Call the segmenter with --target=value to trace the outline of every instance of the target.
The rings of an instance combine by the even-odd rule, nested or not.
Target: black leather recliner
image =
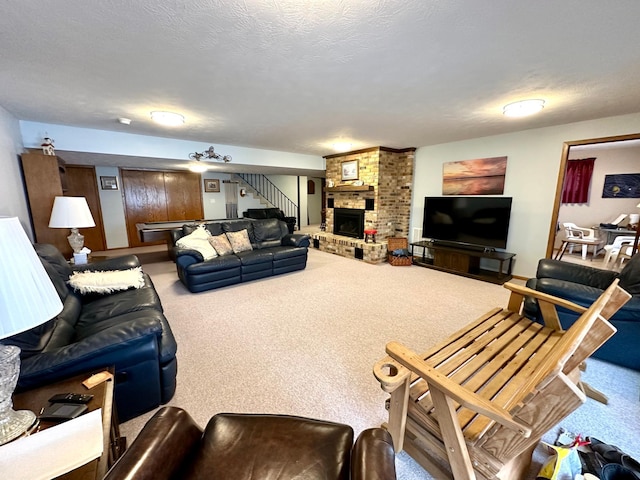
[[[281,209],[277,208],[263,208],[261,209],[248,209],[243,213],[243,217],[247,218],[260,219],[276,218],[286,223],[290,234],[294,233],[296,223],[297,223],[296,217],[292,216],[287,217]]]
[[[625,266],[620,273],[551,259],[540,259],[535,277],[528,280],[526,286],[541,292],[565,299],[588,308],[616,278],[620,279],[619,285],[632,295],[632,299],[628,302],[609,320],[617,330],[613,337],[597,350],[592,356],[609,362],[636,370],[640,370],[640,311],[640,255],[636,254]],[[566,329],[576,321],[580,314],[558,307],[558,314],[563,328]],[[525,302],[524,313],[530,318],[542,321],[537,303],[529,297]]]
[[[2,341],[21,348],[21,366],[17,391],[25,390],[83,373],[94,373],[110,366],[115,366],[115,399],[119,420],[125,421],[169,401],[175,392],[177,368],[176,350],[177,345],[150,277],[144,273],[144,287],[106,294],[81,294],[68,287],[67,281],[74,270],[90,270],[94,271],[123,270],[141,266],[135,255],[123,256],[72,268],[53,245],[36,243],[35,248],[63,303],[63,310],[59,315],[44,324]]]

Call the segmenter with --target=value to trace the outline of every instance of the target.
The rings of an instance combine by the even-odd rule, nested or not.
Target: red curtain
[[[587,203],[589,196],[589,190],[593,171],[596,158],[586,158],[588,159],[569,160],[563,186],[562,199],[562,204],[571,203]]]

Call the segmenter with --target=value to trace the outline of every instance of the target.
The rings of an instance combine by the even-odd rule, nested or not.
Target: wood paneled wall
[[[165,172],[121,169],[121,175],[123,187],[128,240],[130,247],[149,245],[163,242],[141,242],[136,225],[138,223],[164,221],[189,220],[202,219],[203,213],[201,183],[201,178],[199,174],[188,172]]]

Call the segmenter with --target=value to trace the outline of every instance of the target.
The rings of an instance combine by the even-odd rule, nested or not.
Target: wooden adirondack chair
[[[484,479],[516,480],[525,477],[530,467],[532,452],[544,434],[587,400],[580,376],[580,368],[584,360],[617,331],[607,320],[631,297],[615,281],[588,310],[568,301],[513,284],[504,284],[512,292],[506,309],[496,308],[434,347],[419,355],[397,342],[390,342],[386,348],[388,356],[374,365],[374,374],[390,397],[387,402],[390,420],[384,426],[392,435],[396,452],[405,450],[427,470],[441,477],[459,480]],[[545,327],[520,315],[524,295],[538,299],[544,319]],[[556,311],[558,305],[583,314],[567,331],[562,330]]]

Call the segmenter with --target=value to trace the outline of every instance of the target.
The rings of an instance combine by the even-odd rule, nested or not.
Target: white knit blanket
[[[137,267],[126,270],[116,271],[92,271],[74,272],[69,279],[69,285],[82,294],[93,293],[110,293],[121,290],[126,290],[130,288],[140,288],[144,286],[144,279],[141,267]]]

